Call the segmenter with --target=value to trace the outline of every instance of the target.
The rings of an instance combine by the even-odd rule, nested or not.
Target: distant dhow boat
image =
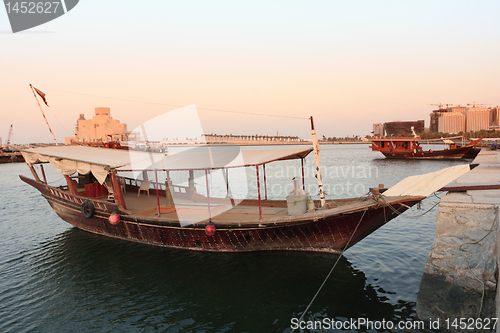
[[[372,145],[370,147],[374,151],[381,152],[386,158],[395,159],[474,159],[481,149],[475,147],[483,138],[475,140],[464,146],[460,146],[454,143],[453,141],[445,139],[437,139],[448,145],[448,148],[441,150],[425,150],[420,146],[420,142],[429,140],[423,140],[418,137],[417,138],[399,137],[382,137],[378,138],[371,138]]]
[[[313,126],[313,148],[248,149],[243,151],[239,146],[225,147],[201,147],[170,155],[73,145],[26,149],[21,152],[35,179],[20,176],[21,180],[37,189],[61,219],[80,229],[100,235],[151,245],[199,251],[230,252],[285,250],[341,253],[434,192],[470,170],[470,165],[456,166],[425,175],[409,177],[382,194],[377,187],[361,198],[325,200],[322,188],[319,160],[319,150]],[[319,189],[319,200],[312,200],[305,191],[296,189],[286,200],[268,200],[265,166],[276,161],[302,160],[314,150]],[[257,199],[237,199],[232,196],[228,178],[228,170],[243,170],[254,169],[257,183]],[[54,186],[47,183],[44,170],[47,162],[66,177],[66,186]],[[216,198],[208,179],[217,172],[224,176],[225,186],[218,186],[226,191],[224,196]],[[197,192],[194,179],[194,171],[205,174],[206,195]],[[177,173],[189,174],[187,184],[174,184],[171,176]],[[41,178],[34,167],[40,165]],[[138,179],[134,174],[142,174],[142,180]],[[302,186],[304,189],[304,175],[302,171]],[[159,174],[166,177],[161,181]]]

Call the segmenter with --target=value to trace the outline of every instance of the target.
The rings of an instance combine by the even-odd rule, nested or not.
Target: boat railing
[[[150,182],[149,188],[152,190],[156,189],[156,183],[153,181],[149,181],[137,179],[126,177],[119,177],[117,178],[122,179],[125,185],[126,186],[139,188],[144,182]],[[173,185],[173,184],[169,186],[171,191],[173,188],[173,190],[175,194],[184,195],[188,195],[189,193],[189,186]],[[166,191],[167,186],[164,182],[160,182],[159,181],[158,186],[159,191],[164,192]]]
[[[64,185],[56,187],[53,187],[45,183],[37,182],[32,181],[40,186],[45,188],[51,195],[73,203],[78,205],[82,205],[86,200],[92,202],[96,210],[109,213],[113,211],[116,208],[120,208],[116,203],[107,201],[101,199],[103,198],[86,197],[82,195],[68,193],[68,186]],[[121,212],[126,212],[126,210],[120,209]]]

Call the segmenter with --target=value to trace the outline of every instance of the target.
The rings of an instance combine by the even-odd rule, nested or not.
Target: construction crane
[[[10,144],[10,140],[13,133],[13,125],[11,124],[8,135],[6,143],[8,145]]]
[[[437,104],[427,104],[429,105],[438,106],[439,108],[439,110],[445,110],[449,108],[449,107],[453,107],[455,105],[451,104],[444,104],[444,105],[441,103]],[[442,106],[446,106],[445,108]]]
[[[480,107],[481,106],[488,105],[492,105],[490,104],[476,104],[474,100],[473,104],[467,104],[467,107],[471,105],[472,105],[473,108],[477,107],[476,106],[476,105]]]

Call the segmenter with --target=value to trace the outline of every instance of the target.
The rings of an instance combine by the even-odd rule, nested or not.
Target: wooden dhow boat
[[[460,145],[451,140],[459,137],[437,139],[427,140],[423,140],[414,133],[414,137],[375,137],[370,139],[372,151],[377,151],[382,153],[386,158],[393,159],[473,159],[475,158],[481,149],[475,146],[484,138],[480,138],[472,141],[466,145]],[[432,150],[434,149],[424,150],[419,143],[424,142],[431,142],[441,141],[448,146],[448,148],[439,150]]]
[[[97,234],[135,242],[159,246],[200,251],[231,252],[274,250],[287,250],[341,253],[386,223],[469,170],[469,165],[461,165],[425,175],[409,177],[381,194],[376,187],[366,197],[325,201],[319,165],[319,149],[313,129],[313,148],[241,149],[237,146],[196,148],[170,155],[72,145],[44,147],[23,150],[22,154],[35,179],[19,176],[23,181],[37,189],[61,219],[80,229]],[[294,188],[297,196],[287,200],[268,200],[265,167],[268,163],[285,160],[295,164],[294,160],[302,160],[302,189]],[[232,198],[228,178],[228,170],[253,169],[257,182],[258,199]],[[312,200],[304,190],[304,159],[314,149],[319,190],[319,200]],[[209,176],[216,171],[226,176],[227,196],[215,198],[210,188]],[[66,186],[53,186],[47,183],[43,166],[48,163],[65,176]],[[206,184],[207,194],[197,193],[194,183],[194,172],[198,173]],[[172,175],[176,172],[189,173],[187,185],[173,184]]]

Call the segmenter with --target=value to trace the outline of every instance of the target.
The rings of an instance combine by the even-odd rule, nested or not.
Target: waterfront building
[[[417,121],[404,121],[388,122],[384,123],[384,129],[387,136],[399,136],[401,133],[412,134],[411,127],[414,127],[414,132],[419,133],[424,132],[424,120],[419,120]]]
[[[467,108],[466,113],[466,131],[470,132],[473,131],[477,131],[489,129],[490,115],[490,110],[485,107],[473,107],[471,108]]]
[[[467,107],[458,105],[459,106],[455,106],[447,108],[447,112],[453,112],[465,114],[466,110],[467,112]]]
[[[91,119],[85,119],[84,114],[80,114],[75,131],[76,137],[65,137],[65,143],[68,144],[72,142],[104,142],[114,140],[126,141],[128,133],[126,124],[122,123],[118,120],[112,118],[110,114],[110,108],[104,107],[97,107],[95,110],[95,116]]]
[[[496,130],[500,129],[500,107],[498,106],[494,108],[491,108],[490,110],[490,114],[489,129]]]
[[[430,132],[440,132],[454,134],[462,131],[466,132],[493,129],[500,127],[499,120],[498,107],[496,108],[477,107],[474,105],[471,107],[461,106],[457,106],[442,108],[433,111],[430,115]]]
[[[454,134],[465,131],[466,127],[466,116],[460,112],[445,112],[441,113],[438,119],[438,127],[437,132]]]
[[[430,132],[438,132],[439,120],[439,119],[443,113],[445,113],[448,111],[445,109],[441,109],[437,110],[434,110],[430,115],[430,128],[429,126]]]
[[[373,136],[384,136],[384,125],[381,123],[377,123],[379,124],[373,124]]]

